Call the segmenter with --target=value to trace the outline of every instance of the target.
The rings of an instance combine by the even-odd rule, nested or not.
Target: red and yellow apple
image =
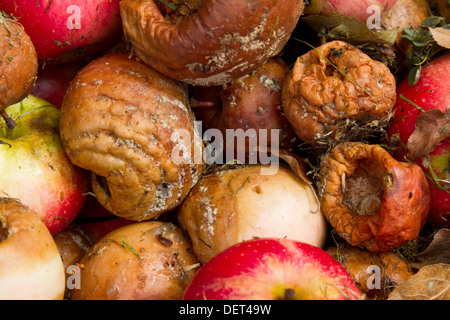
[[[322,249],[308,244],[289,239],[261,238],[239,243],[223,251],[214,257],[200,268],[186,289],[183,296],[183,300],[347,300],[358,299],[361,295],[355,284],[343,266]]]
[[[40,216],[53,236],[72,222],[79,213],[86,200],[86,193],[90,190],[88,173],[71,163],[62,146],[59,134],[59,119],[60,109],[37,97],[30,95],[17,104],[9,106],[5,109],[6,113],[16,122],[17,126],[11,130],[6,125],[3,120],[0,120],[0,195],[17,198]]]

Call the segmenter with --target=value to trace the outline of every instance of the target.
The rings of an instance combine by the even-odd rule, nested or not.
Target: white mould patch
[[[269,78],[267,75],[263,74],[259,76],[259,81],[261,84],[262,85],[272,91],[279,93],[281,92],[281,88],[277,81],[273,78]]]
[[[172,99],[164,95],[159,95],[155,97],[155,100],[159,103],[166,103],[177,106],[178,107],[185,112],[188,112],[187,106],[184,103],[177,99]]]

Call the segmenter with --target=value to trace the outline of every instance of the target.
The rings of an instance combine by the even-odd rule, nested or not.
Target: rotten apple
[[[80,261],[81,269],[81,280],[80,287],[71,290],[71,300],[177,300],[181,298],[185,288],[195,273],[199,264],[192,250],[190,243],[179,228],[174,224],[157,221],[145,221],[123,226],[107,234],[92,245]]]
[[[405,157],[419,164],[427,175],[431,191],[431,208],[428,220],[437,226],[450,225],[450,194],[449,183],[450,140],[447,134],[448,128],[448,114],[450,110],[450,93],[448,89],[450,84],[450,54],[446,54],[430,62],[423,68],[418,82],[412,86],[408,84],[408,79],[404,80],[397,88],[398,99],[394,108],[395,112],[387,131],[391,147],[395,148],[394,155],[397,159],[404,161]]]
[[[0,300],[19,300],[59,300],[64,297],[65,287],[65,276],[63,264],[60,254],[54,240],[45,225],[36,213],[16,199],[8,198],[0,198]]]
[[[183,296],[183,300],[326,300],[348,300],[358,299],[361,295],[355,284],[343,266],[335,260],[325,251],[317,247],[289,239],[261,238],[239,243],[223,251],[214,257],[200,268],[186,289]]]
[[[8,128],[3,120],[0,120],[0,178],[0,193],[4,196],[8,196],[19,199],[32,210],[40,216],[52,234],[56,234],[72,222],[79,213],[85,202],[86,194],[89,190],[89,178],[86,172],[72,164],[63,149],[59,135],[59,119],[60,109],[37,97],[30,95],[20,102],[5,108],[5,112],[15,121],[16,125],[13,129]]]

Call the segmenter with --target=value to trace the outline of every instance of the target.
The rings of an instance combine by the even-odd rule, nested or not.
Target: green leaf
[[[408,84],[411,86],[416,85],[420,77],[421,71],[421,67],[419,66],[415,66],[417,67],[412,68],[409,73],[408,78]]]
[[[445,20],[443,17],[435,16],[431,16],[426,18],[421,22],[421,26],[426,27],[434,28],[441,25],[445,24]]]
[[[427,39],[417,39],[419,40],[414,40],[412,41],[414,46],[419,47],[419,48],[422,47],[427,47],[425,46],[429,45],[430,41]]]

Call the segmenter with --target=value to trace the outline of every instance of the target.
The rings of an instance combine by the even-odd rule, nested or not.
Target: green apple
[[[62,146],[59,134],[59,120],[60,110],[43,99],[30,95],[19,103],[6,107],[5,111],[16,124],[13,129],[9,128],[4,121],[0,118],[0,196],[17,198],[40,216],[52,234],[56,234],[73,221],[84,205],[89,188],[89,177],[87,172],[71,163]]]

